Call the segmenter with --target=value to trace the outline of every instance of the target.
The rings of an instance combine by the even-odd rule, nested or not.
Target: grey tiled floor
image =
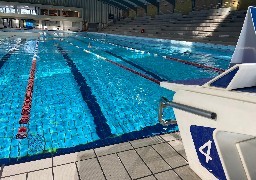
[[[1,179],[6,180],[88,180],[127,180],[131,179],[146,180],[176,180],[180,179],[189,180],[196,180],[200,179],[189,167],[186,158],[184,149],[181,141],[177,138],[177,134],[167,134],[165,135],[159,136],[132,141],[100,148],[54,157],[37,161],[2,167],[2,171]]]

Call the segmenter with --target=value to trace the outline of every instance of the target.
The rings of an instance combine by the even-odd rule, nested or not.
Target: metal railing
[[[173,102],[168,100],[167,98],[163,97],[161,97],[159,105],[158,119],[161,125],[162,124],[164,126],[172,125],[173,124],[177,124],[177,122],[178,121],[169,119],[170,120],[165,120],[162,118],[163,114],[163,109],[167,107],[171,107],[188,112],[194,114],[211,119],[215,120],[217,118],[217,114],[213,112],[208,111],[193,107],[178,103]]]

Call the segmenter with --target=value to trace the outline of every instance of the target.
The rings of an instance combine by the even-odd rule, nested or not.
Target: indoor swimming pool
[[[234,50],[234,46],[226,46],[188,42],[118,36],[95,33],[40,32],[39,39],[27,39],[14,37],[10,38],[0,38],[0,131],[0,163],[5,164],[10,164],[48,157],[52,154],[57,155],[89,149],[160,134],[177,131],[178,127],[174,124],[167,127],[158,124],[158,105],[160,97],[164,96],[171,100],[174,93],[159,86],[160,82],[165,81],[181,83],[202,82],[216,76],[227,69]],[[31,78],[32,68],[34,73],[29,123],[24,125],[28,130],[26,139],[15,139],[20,125],[21,114],[24,107],[24,98],[27,91],[28,82]],[[164,115],[169,118],[175,119],[172,109],[168,109]],[[32,65],[33,57],[37,59]],[[38,43],[38,51],[35,49]]]

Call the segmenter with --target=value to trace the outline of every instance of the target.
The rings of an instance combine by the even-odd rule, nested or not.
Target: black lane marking
[[[165,56],[167,57],[163,57],[164,59],[173,60],[177,62],[178,62],[189,65],[199,68],[201,68],[207,70],[212,70],[216,72],[221,73],[225,71],[225,70],[220,68],[208,66],[203,64],[193,62],[186,60],[184,60],[176,58],[169,56]],[[119,44],[116,45],[122,46],[126,48],[130,48],[131,47],[121,45]],[[141,50],[140,48],[139,50]]]
[[[164,59],[171,60],[182,63],[188,65],[203,69],[208,70],[210,70],[220,73],[224,72],[226,70],[219,68],[215,67],[207,66],[203,64],[193,62],[186,60],[184,60],[176,58],[169,56],[160,56],[164,58]],[[117,45],[121,47],[127,48],[131,48],[131,47],[123,45],[121,45],[117,43],[114,43]],[[139,49],[137,48],[132,48],[135,49],[143,51],[147,51],[145,50]],[[113,44],[112,41],[111,43]]]
[[[66,61],[68,66],[69,66],[74,77],[74,78],[78,85],[82,96],[84,101],[86,102],[89,109],[94,118],[94,122],[96,126],[96,131],[99,138],[104,139],[108,137],[112,136],[112,134],[109,125],[107,124],[107,120],[101,110],[100,106],[97,102],[96,98],[92,93],[91,87],[87,84],[86,80],[83,76],[79,71],[72,59],[71,59],[66,51],[64,51],[62,47],[58,46],[57,48],[59,52],[60,52]]]
[[[0,63],[0,69],[1,69],[5,62],[8,61],[12,54],[16,52],[18,50],[16,49],[12,49],[7,52],[9,53],[7,53],[1,58]],[[20,42],[15,45],[19,45],[24,43],[25,41],[25,39],[22,39],[21,42]]]
[[[166,56],[165,59],[170,60],[177,62],[183,63],[184,64],[193,66],[199,68],[207,70],[211,70],[216,72],[218,73],[222,73],[226,70],[220,68],[209,66],[202,64],[189,61],[176,58],[168,56]]]
[[[109,51],[106,51],[102,50],[102,51],[107,53],[127,63],[140,70],[154,78],[156,80],[160,82],[163,81],[169,81],[166,79],[162,78],[159,76],[151,72],[136,64],[130,61],[129,61],[118,55]],[[75,39],[81,42],[86,43],[86,42],[77,38],[73,37]],[[130,69],[129,67],[128,69]]]
[[[159,85],[160,85],[161,80],[160,82],[159,80],[152,77],[149,77],[149,76],[135,70],[125,66],[121,64],[120,64],[108,59],[104,59],[104,60],[117,66],[122,68],[135,74],[140,76],[153,82]],[[82,42],[84,41],[79,40]],[[75,37],[74,39],[76,39]]]
[[[144,74],[134,70],[123,65],[115,62],[108,59],[103,59],[106,61],[111,63],[124,69],[140,76],[153,82],[159,85],[160,85],[160,81],[151,77],[148,76]]]
[[[108,51],[104,51],[107,53],[115,57],[120,59],[125,62],[131,65],[140,70],[153,77],[153,78],[158,80],[159,81],[169,81],[167,80],[163,78],[162,78],[156,74],[147,70],[140,66],[132,62],[127,60],[120,56],[114,53]]]

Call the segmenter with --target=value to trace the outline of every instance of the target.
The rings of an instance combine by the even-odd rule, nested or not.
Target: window
[[[48,15],[48,10],[46,9],[41,9],[41,15]]]
[[[21,14],[30,14],[30,9],[21,9]]]
[[[80,27],[80,22],[72,22],[72,27]]]
[[[15,9],[11,7],[7,7],[6,9],[6,13],[15,13]]]
[[[31,10],[31,14],[33,15],[37,15],[35,10]]]

